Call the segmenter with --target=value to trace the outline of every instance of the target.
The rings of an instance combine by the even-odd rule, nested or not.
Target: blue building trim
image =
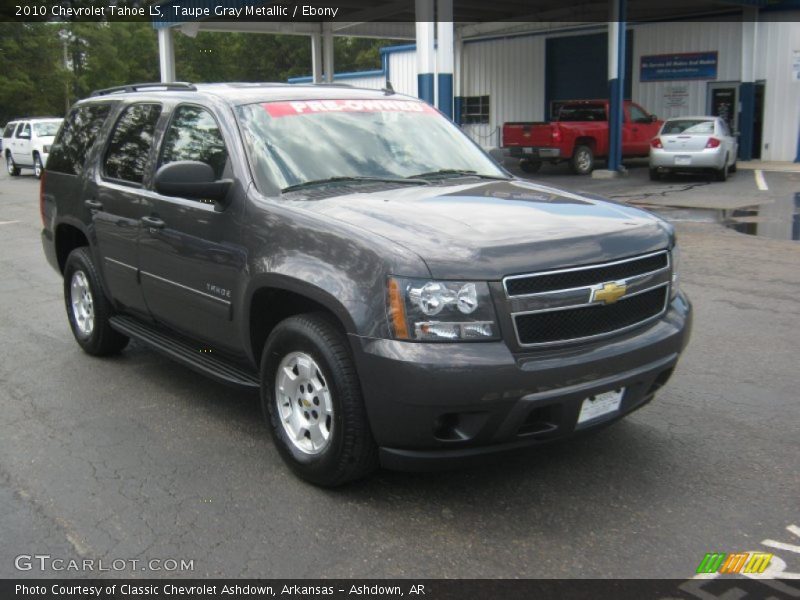
[[[624,114],[623,115],[626,57],[626,37],[627,33],[626,14],[626,0],[611,0],[618,3],[618,12],[619,24],[617,40],[608,42],[617,44],[617,78],[609,80],[609,139],[608,170],[617,172],[622,166],[622,133]]]
[[[377,70],[335,73],[333,79],[335,81],[345,79],[350,79],[367,78],[381,76],[385,74],[385,69],[375,69]],[[313,82],[313,76],[298,76],[296,77],[292,77],[288,79],[288,83],[309,83]]]
[[[429,104],[434,105],[435,98],[434,83],[434,73],[423,73],[417,75],[418,83],[418,97]]]
[[[453,120],[453,73],[439,73],[437,77],[438,95],[438,108],[444,115]]]
[[[739,99],[741,110],[739,117],[739,130],[740,134],[739,145],[739,158],[742,160],[752,160],[752,152],[754,128],[755,104],[755,82],[741,82],[739,88]]]
[[[416,44],[403,44],[405,45],[388,46],[379,49],[381,60],[382,68],[373,70],[338,73],[334,74],[333,80],[354,79],[384,76],[386,81],[390,81],[390,76],[389,55],[395,53],[416,51]],[[309,83],[313,82],[313,75],[291,77],[286,81],[293,84]]]

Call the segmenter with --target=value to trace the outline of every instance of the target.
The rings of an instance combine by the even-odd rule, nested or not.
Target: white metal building
[[[632,37],[631,99],[662,118],[683,115],[719,112],[721,102],[732,94],[734,104],[738,105],[738,93],[744,63],[751,61],[757,93],[756,126],[753,157],[771,161],[800,161],[800,11],[785,14],[785,20],[750,23],[737,21],[671,22],[636,24],[629,27]],[[505,121],[540,121],[548,118],[546,99],[547,42],[554,38],[576,39],[604,32],[605,26],[570,24],[529,25],[529,31],[465,40],[454,78],[457,98],[488,97],[488,120],[484,123],[462,123],[462,127],[474,140],[486,147],[499,146],[499,131]],[[397,92],[417,96],[416,50],[413,44],[382,48],[383,70],[336,74],[333,80],[358,86],[381,89],[389,82]],[[691,53],[696,52],[717,52],[716,75],[698,79],[671,79],[660,81],[641,81],[642,57]],[[753,51],[743,45],[743,28],[755,27],[755,47]],[[738,129],[738,109],[731,116],[734,129]],[[311,81],[311,77],[290,79],[293,83]]]
[[[471,137],[485,147],[498,146],[504,121],[546,121],[558,100],[611,97],[612,107],[619,106],[619,97],[629,98],[660,117],[694,114],[719,114],[726,117],[734,130],[740,131],[740,158],[800,162],[800,8],[794,0],[780,0],[793,10],[775,11],[775,4],[760,0],[725,0],[725,11],[705,17],[625,24],[624,20],[601,22],[531,22],[455,23],[446,21],[453,0],[416,0],[417,22],[279,23],[197,21],[154,24],[158,28],[163,82],[174,80],[173,30],[194,36],[198,30],[309,35],[313,52],[309,76],[291,81],[338,81],[369,88],[384,88],[388,81],[397,92],[418,96],[434,104],[460,124]],[[383,49],[381,69],[356,73],[335,73],[332,48],[335,35],[397,39],[405,43]],[[626,0],[584,0],[582,6],[611,8],[625,11]],[[622,119],[620,108],[617,117],[611,116],[612,138]],[[609,159],[611,170],[620,164]]]

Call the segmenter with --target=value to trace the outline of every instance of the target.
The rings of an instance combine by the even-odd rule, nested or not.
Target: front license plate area
[[[675,157],[675,165],[682,166],[686,166],[691,165],[692,161],[692,160],[690,156],[688,156],[679,155]]]
[[[583,400],[577,422],[578,426],[598,418],[611,416],[619,412],[621,402],[625,391],[624,387],[616,390],[600,393]]]

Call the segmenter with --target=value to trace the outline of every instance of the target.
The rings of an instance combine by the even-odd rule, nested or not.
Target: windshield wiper
[[[367,176],[336,176],[334,177],[307,181],[282,188],[280,192],[288,192],[307,187],[330,184],[341,183],[392,183],[421,185],[428,185],[431,183],[423,179],[410,177],[410,178],[375,177]]]
[[[473,170],[447,169],[440,169],[438,170],[413,175],[408,179],[415,178],[423,179],[426,178],[445,178],[453,176],[457,177],[466,176],[474,177],[482,179],[501,180],[507,180],[510,178],[506,177],[480,174]]]

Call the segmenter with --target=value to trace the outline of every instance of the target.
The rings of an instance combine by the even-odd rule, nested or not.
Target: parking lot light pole
[[[620,171],[622,166],[622,140],[625,61],[625,44],[626,24],[625,20],[626,0],[610,0],[610,18],[608,26],[608,44],[609,130],[608,171]]]
[[[332,25],[329,21],[323,24],[323,45],[324,81],[331,84],[334,80],[334,41]]]
[[[426,102],[433,105],[435,101],[434,78],[435,64],[434,41],[434,7],[433,0],[415,0],[416,40],[417,57],[418,97]]]
[[[437,103],[439,110],[449,118],[453,119],[453,80],[454,58],[453,13],[453,0],[437,0],[437,44],[436,48],[437,68],[437,86],[438,90]]]
[[[322,65],[322,35],[320,31],[319,33],[312,33],[311,36],[312,68],[312,79],[313,83],[322,83],[322,74],[323,70]]]

